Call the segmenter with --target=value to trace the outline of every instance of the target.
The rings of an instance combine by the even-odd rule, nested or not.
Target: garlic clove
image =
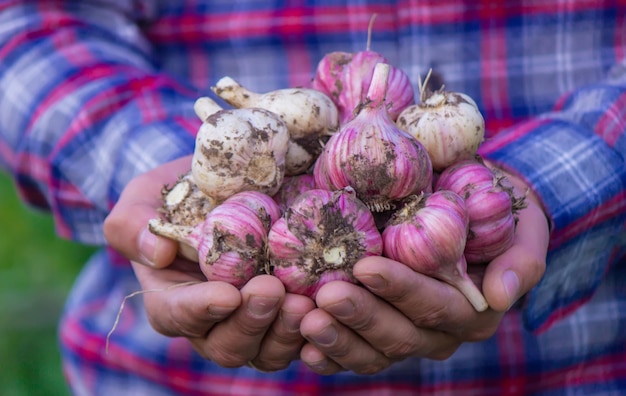
[[[383,243],[383,254],[387,257],[403,263],[418,272],[443,281],[455,287],[463,294],[477,311],[482,312],[488,307],[485,298],[467,274],[467,263],[464,254],[469,223],[467,210],[463,198],[452,191],[442,190],[434,193],[427,193],[407,198],[404,202],[404,206],[393,214],[382,233]]]
[[[290,140],[287,154],[285,160],[286,168],[285,172],[286,176],[293,176],[303,174],[309,169],[314,162],[321,151],[323,145],[317,141],[311,146],[304,146],[293,140]]]

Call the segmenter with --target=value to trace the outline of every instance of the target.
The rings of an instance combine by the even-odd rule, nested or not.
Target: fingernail
[[[310,336],[311,340],[315,343],[322,346],[330,346],[336,342],[338,334],[336,330],[331,324],[326,327],[322,331],[315,335]]]
[[[359,277],[359,280],[370,289],[375,290],[385,289],[388,285],[387,280],[378,274],[373,274],[371,275],[367,275]]]
[[[328,366],[328,360],[325,359],[320,361],[309,363],[306,364],[313,370],[316,371],[324,371]]]
[[[146,228],[141,231],[138,242],[139,251],[143,264],[145,264],[154,267],[154,257],[156,253],[156,248],[158,243],[158,239],[156,235],[155,235]]]
[[[276,309],[279,299],[280,298],[274,297],[253,296],[255,295],[249,297],[247,308],[249,312],[252,316],[261,317],[266,316],[271,313]]]
[[[520,284],[519,279],[516,273],[511,270],[506,270],[502,276],[502,280],[505,291],[509,300],[509,307],[513,304],[517,298],[519,290]]]
[[[350,299],[346,299],[336,303],[322,308],[329,312],[334,316],[340,318],[346,318],[352,316],[356,309],[354,303]]]
[[[281,309],[279,318],[281,322],[286,329],[291,332],[295,332],[299,331],[300,325],[302,319],[302,315],[295,314],[282,310]]]

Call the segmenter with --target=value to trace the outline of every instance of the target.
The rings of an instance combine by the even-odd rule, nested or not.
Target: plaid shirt
[[[226,74],[257,91],[308,84],[321,57],[331,51],[358,51],[366,48],[368,19],[376,12],[371,48],[405,70],[415,83],[430,67],[444,80],[447,89],[464,92],[475,99],[485,117],[488,137],[480,153],[523,176],[544,203],[553,226],[546,275],[526,297],[523,305],[508,312],[495,336],[484,342],[465,344],[445,362],[409,358],[378,374],[365,377],[348,373],[320,377],[298,362],[278,373],[264,374],[248,368],[226,369],[198,357],[184,339],[162,337],[149,327],[140,298],[129,301],[106,354],[103,346],[124,296],[140,288],[127,262],[105,248],[88,263],[70,295],[60,331],[66,374],[75,395],[168,394],[257,395],[383,395],[436,394],[509,395],[544,394],[619,395],[626,389],[626,6],[625,0],[407,1],[331,1],[177,0],[0,1],[0,166],[12,173],[26,202],[52,211],[59,235],[85,243],[104,244],[101,223],[131,178],[169,160],[191,153],[199,121],[191,108],[196,98],[210,93],[209,86]]]

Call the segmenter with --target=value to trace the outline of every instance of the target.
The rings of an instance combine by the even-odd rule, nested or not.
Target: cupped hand
[[[536,198],[530,194],[527,207],[520,212],[513,246],[486,266],[469,266],[472,277],[477,277],[490,308],[483,312],[477,312],[460,292],[450,285],[415,272],[401,263],[381,257],[368,257],[357,263],[353,271],[362,286],[341,282],[333,282],[322,286],[316,298],[317,308],[306,315],[301,324],[301,331],[308,342],[302,347],[301,360],[319,374],[331,374],[345,370],[369,374],[378,372],[401,360],[411,357],[445,359],[451,356],[463,342],[483,341],[495,333],[505,312],[539,281],[544,272],[549,238],[549,230],[546,218]]]
[[[152,234],[147,229],[148,220],[159,217],[162,187],[167,184],[171,185],[183,174],[189,170],[191,160],[189,156],[168,163],[135,178],[127,186],[105,221],[104,232],[109,244],[131,261],[134,271],[144,293],[143,298],[148,318],[153,328],[160,333],[172,337],[186,337],[200,355],[224,367],[237,367],[250,364],[261,370],[272,371],[286,367],[292,360],[297,359],[304,340],[298,329],[303,316],[314,308],[314,302],[306,297],[287,294],[280,280],[268,275],[261,275],[252,279],[240,290],[225,282],[207,281],[197,264],[177,256],[178,243]]]

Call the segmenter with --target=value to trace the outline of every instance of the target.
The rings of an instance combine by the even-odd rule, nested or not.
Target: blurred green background
[[[62,372],[57,336],[57,322],[67,295],[74,280],[87,258],[93,253],[94,249],[63,240],[56,236],[51,215],[25,206],[19,199],[11,179],[0,171],[0,356],[2,369],[0,373],[0,395],[7,396],[69,395]]]

